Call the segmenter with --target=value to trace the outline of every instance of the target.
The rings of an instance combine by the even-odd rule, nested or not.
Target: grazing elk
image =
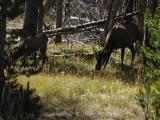
[[[25,54],[25,48],[24,41],[20,41],[19,45],[15,47],[10,49],[10,54],[9,55],[11,64],[13,64],[15,62],[21,57]]]
[[[16,49],[10,52],[10,60],[12,64],[16,61],[21,57],[23,57],[22,65],[25,65],[26,61],[26,57],[32,55],[34,56],[34,63],[36,66],[36,54],[39,50],[40,54],[40,56],[42,60],[42,68],[44,64],[47,59],[46,53],[48,38],[46,35],[47,34],[42,33],[40,34],[35,35],[37,36],[31,37],[24,37],[20,38],[23,40],[20,41],[21,43]]]
[[[33,37],[30,37],[22,38],[24,42],[25,51],[24,58],[24,62],[23,62],[25,65],[26,56],[33,55],[34,58],[34,62],[36,66],[36,54],[39,50],[40,54],[40,58],[42,59],[42,68],[44,64],[47,59],[46,53],[47,47],[48,38],[46,34],[42,33],[40,33]]]
[[[24,48],[23,43],[21,40],[19,43],[15,45],[13,42],[14,45],[13,46],[10,42],[8,43],[7,41],[5,45],[4,56],[3,56],[5,64],[5,68],[9,73],[13,73],[14,71],[13,70],[13,66],[11,65],[14,65],[17,60],[22,56],[23,56],[25,52],[24,53]]]
[[[138,39],[141,44],[142,42],[141,35],[139,30],[136,24],[135,24],[131,22],[128,22],[126,23],[114,25],[112,29],[111,29],[107,35],[106,39],[106,43],[105,46],[102,51],[99,52],[97,56],[96,70],[100,70],[103,65],[104,65],[104,69],[105,68],[107,64],[113,50],[121,48],[121,53],[122,67],[123,69],[123,62],[125,49],[127,46],[130,50],[132,54],[131,65],[133,65],[133,63],[136,51],[135,48],[134,44]]]

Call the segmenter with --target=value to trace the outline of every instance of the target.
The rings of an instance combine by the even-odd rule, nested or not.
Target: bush
[[[160,18],[159,13],[160,15],[160,9],[157,14],[153,20],[149,15],[148,13],[146,16],[146,24],[148,25],[150,33],[151,33],[151,38],[149,44],[151,44],[147,47],[143,47],[141,51],[144,56],[146,59],[147,60],[145,66],[144,65],[145,70],[145,74],[147,79],[150,80],[158,80],[160,77],[160,38],[159,40],[160,32]]]
[[[0,95],[0,119],[9,120],[34,120],[39,117],[42,106],[40,103],[40,97],[35,94],[35,90],[30,88],[29,83],[27,83],[27,87],[25,88],[24,88],[15,81],[17,80],[11,79],[7,80],[6,79],[4,86],[1,86]]]
[[[142,107],[145,114],[145,119],[148,120],[156,120],[160,118],[160,80],[158,81],[157,81],[155,86],[153,88],[151,84],[151,83],[146,84],[145,88],[143,91],[142,88],[137,96],[137,99],[139,103],[140,106]]]
[[[148,120],[156,120],[160,119],[160,38],[159,40],[160,32],[160,20],[159,22],[160,17],[159,15],[160,11],[158,11],[158,12],[154,19],[153,19],[148,15],[150,14],[146,14],[146,23],[148,26],[151,33],[151,38],[150,45],[147,47],[143,47],[141,51],[144,56],[146,60],[146,62],[144,66],[145,74],[145,79],[147,83],[146,82],[145,88],[140,90],[139,93],[136,98],[139,104],[143,109],[145,114],[145,119]],[[155,81],[157,82],[154,82]]]

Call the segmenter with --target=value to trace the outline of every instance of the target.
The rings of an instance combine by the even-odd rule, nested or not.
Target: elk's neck
[[[112,51],[111,48],[111,46],[109,42],[107,42],[105,46],[102,51],[103,51],[104,55],[105,54],[109,52]]]

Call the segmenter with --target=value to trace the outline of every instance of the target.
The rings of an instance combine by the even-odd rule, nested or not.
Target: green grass
[[[91,45],[93,44],[87,45],[79,44],[77,43],[72,45],[74,46],[70,47],[69,48],[69,44],[67,41],[59,44],[55,44],[51,42],[50,44],[49,42],[48,49],[48,54],[51,55],[56,52],[71,53],[92,53],[96,51],[101,49],[101,47],[97,45]]]
[[[139,82],[140,72],[138,68],[131,70],[127,67],[125,71],[122,71],[119,63],[120,59],[119,51],[113,54],[111,60],[107,66],[106,70],[100,71],[95,71],[94,69],[96,61],[94,57],[90,59],[84,57],[78,56],[62,57],[52,56],[52,53],[56,51],[70,53],[74,53],[75,51],[79,51],[87,53],[93,52],[92,46],[87,46],[84,50],[82,46],[76,46],[71,49],[66,46],[66,44],[59,45],[55,46],[54,44],[48,47],[49,60],[42,72],[38,74],[27,77],[23,75],[18,75],[18,83],[22,84],[25,87],[29,81],[30,83],[30,87],[36,89],[36,93],[41,97],[41,101],[47,109],[47,112],[44,112],[44,116],[49,116],[54,113],[53,116],[57,116],[61,118],[65,116],[65,118],[72,120],[107,120],[116,119],[143,120],[144,116],[141,108],[137,104],[135,99],[135,95],[139,92],[139,88],[143,86]],[[127,61],[129,56],[127,52]]]
[[[42,74],[35,75],[29,78],[28,78],[24,76],[19,76],[17,81],[25,86],[26,86],[28,81],[29,83],[30,81],[31,88],[35,88],[38,95],[40,95],[42,101],[45,105],[49,109],[52,111],[52,109],[57,109],[62,111],[66,111],[72,114],[74,114],[70,111],[74,109],[77,112],[85,116],[85,115],[90,117],[99,119],[101,117],[107,117],[107,115],[101,114],[105,111],[108,111],[110,113],[109,109],[115,109],[115,110],[119,109],[119,113],[122,118],[128,117],[132,118],[133,117],[137,118],[141,116],[139,116],[139,112],[141,112],[140,108],[136,105],[135,100],[135,95],[138,91],[140,86],[132,86],[128,84],[125,84],[117,79],[111,80],[114,78],[89,77],[85,76],[81,77],[80,76],[68,75],[70,74],[65,75],[62,73],[58,74],[54,74],[40,73]],[[113,115],[117,113],[112,113]],[[99,114],[98,116],[95,114]],[[130,110],[130,112],[127,111]],[[76,116],[79,117],[81,116]]]

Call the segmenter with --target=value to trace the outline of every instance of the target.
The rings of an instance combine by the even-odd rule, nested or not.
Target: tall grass
[[[77,112],[80,114],[99,119],[101,117],[115,117],[114,115],[119,114],[120,116],[118,117],[127,118],[125,117],[134,118],[140,118],[140,114],[141,110],[140,109],[136,104],[134,100],[134,97],[137,92],[139,88],[139,86],[132,86],[128,84],[125,84],[117,79],[113,77],[112,78],[90,77],[85,76],[81,77],[79,75],[79,77],[72,75],[68,75],[70,74],[64,75],[63,73],[59,74],[53,74],[41,73],[41,74],[33,76],[29,78],[28,78],[24,76],[20,76],[18,77],[18,81],[25,86],[27,81],[30,82],[31,86],[36,89],[37,92],[41,97],[42,102],[52,111],[52,110],[59,111],[66,111],[71,114],[76,114],[73,112]],[[118,113],[112,113],[110,110],[117,110]],[[105,110],[107,114],[102,114]],[[113,116],[108,115],[113,114]],[[81,117],[77,115],[76,117]]]
[[[119,52],[113,54],[109,63],[107,66],[106,70],[99,71],[95,71],[94,69],[96,61],[95,59],[95,55],[89,58],[80,55],[85,53],[94,53],[93,49],[92,46],[84,46],[87,48],[83,49],[85,47],[80,45],[75,46],[72,48],[68,48],[66,44],[58,45],[51,44],[48,48],[48,52],[49,60],[41,73],[27,77],[23,75],[19,75],[17,78],[17,82],[26,87],[29,81],[31,88],[36,89],[36,93],[41,97],[41,101],[46,107],[46,109],[42,115],[44,117],[52,115],[52,117],[61,119],[65,117],[66,119],[75,120],[86,120],[90,119],[94,120],[119,119],[132,119],[143,120],[143,113],[140,107],[136,104],[135,97],[141,85],[135,80],[139,80],[139,74],[140,74],[138,70],[128,68],[127,67],[125,71],[121,71],[120,65],[120,61]],[[53,56],[53,52],[57,52],[70,53],[80,52],[81,54],[76,56],[68,56],[70,57],[62,56]],[[129,58],[129,54],[127,52],[127,58]]]

